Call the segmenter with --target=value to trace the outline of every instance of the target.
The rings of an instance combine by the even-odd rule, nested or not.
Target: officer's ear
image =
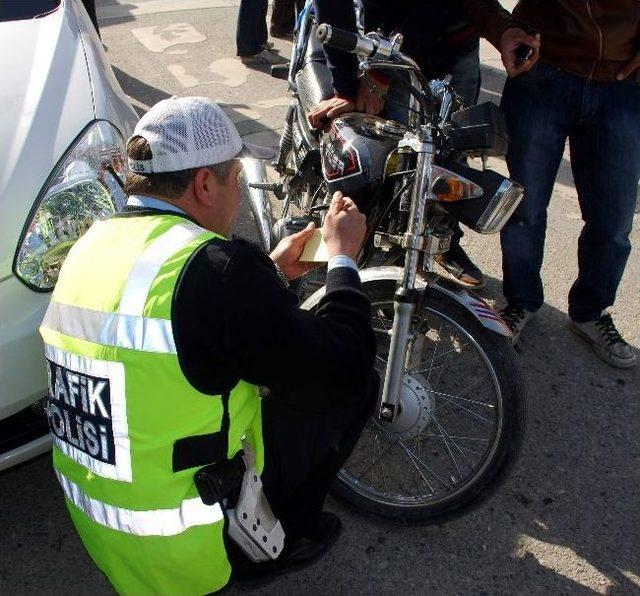
[[[215,204],[217,196],[219,192],[220,183],[212,170],[208,168],[199,168],[197,171],[193,181],[193,185],[194,197],[198,203],[204,206],[210,207]]]

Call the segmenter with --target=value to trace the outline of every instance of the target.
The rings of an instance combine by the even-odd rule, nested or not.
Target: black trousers
[[[99,35],[100,35],[98,22],[96,12],[95,4],[95,0],[81,0],[95,28]]]
[[[362,392],[347,405],[329,404],[321,411],[305,409],[303,402],[292,403],[272,395],[263,400],[263,433],[265,448],[265,465],[262,477],[265,493],[274,513],[280,520],[288,536],[300,534],[309,518],[320,512],[334,477],[354,448],[378,399],[379,381],[377,373],[373,373],[363,384]]]
[[[271,34],[283,34],[292,33],[295,27],[296,14],[300,12],[304,6],[304,0],[274,0],[272,10],[270,28]]]

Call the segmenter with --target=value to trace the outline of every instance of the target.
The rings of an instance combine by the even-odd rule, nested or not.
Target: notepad
[[[315,229],[313,235],[306,244],[299,260],[302,262],[327,262],[329,259],[328,248],[322,237],[322,233],[321,229]]]

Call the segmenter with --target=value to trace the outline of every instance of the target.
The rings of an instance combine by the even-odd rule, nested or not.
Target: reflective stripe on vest
[[[74,338],[83,340],[93,343],[145,352],[176,354],[176,348],[172,332],[171,320],[104,312],[63,304],[52,300],[42,323],[42,327],[54,330]]]
[[[205,231],[202,228],[191,222],[177,224],[153,241],[145,250],[136,262],[129,275],[116,313],[108,313],[65,304],[52,300],[42,322],[42,326],[88,342],[146,352],[177,354],[170,320],[146,317],[142,316],[151,286],[163,264],[173,255],[192,242]]]
[[[131,271],[125,286],[118,310],[119,313],[124,315],[141,316],[152,284],[163,264],[173,255],[192,242],[206,230],[194,223],[189,222],[178,224],[174,226],[151,243],[137,260]]]
[[[71,481],[62,474],[56,470],[56,474],[66,496],[70,501],[96,523],[111,529],[138,536],[171,536],[179,534],[192,527],[216,523],[223,519],[223,514],[219,503],[212,506],[205,505],[199,497],[183,500],[179,508],[139,511],[112,506],[90,497],[83,492],[80,487]]]

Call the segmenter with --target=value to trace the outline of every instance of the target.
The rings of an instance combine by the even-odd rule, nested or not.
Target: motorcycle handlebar
[[[377,45],[370,39],[366,37],[358,35],[357,33],[345,30],[326,24],[322,24],[317,27],[316,38],[322,43],[343,51],[351,53],[363,54],[369,57],[373,56],[377,50]]]

